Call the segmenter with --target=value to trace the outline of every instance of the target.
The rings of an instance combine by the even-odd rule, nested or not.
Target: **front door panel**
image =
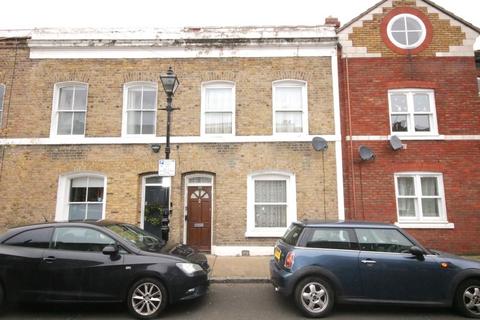
[[[212,205],[211,196],[211,187],[198,186],[196,187],[188,187],[188,203],[187,208],[188,218],[187,222],[188,226],[187,233],[187,244],[191,245],[191,246],[203,251],[210,251],[211,247],[211,203]]]

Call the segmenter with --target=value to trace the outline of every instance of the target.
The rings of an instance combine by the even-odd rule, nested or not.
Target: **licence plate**
[[[281,257],[281,250],[277,247],[275,247],[274,252],[274,257],[276,261],[279,261]]]

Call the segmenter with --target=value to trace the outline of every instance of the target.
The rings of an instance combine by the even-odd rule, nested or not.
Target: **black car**
[[[378,303],[437,306],[456,306],[463,315],[474,318],[480,318],[480,262],[428,249],[424,247],[401,229],[393,225],[363,222],[338,222],[302,221],[291,225],[282,239],[277,242],[270,265],[271,279],[276,290],[293,297],[297,305],[305,315],[312,317],[322,317],[327,315],[336,303]]]
[[[65,302],[126,302],[131,313],[141,319],[150,319],[156,317],[168,304],[181,300],[191,299],[204,295],[208,288],[208,264],[205,256],[186,246],[178,246],[166,252],[162,241],[155,236],[133,225],[108,221],[82,222],[50,223],[27,226],[12,229],[0,237],[0,301]]]

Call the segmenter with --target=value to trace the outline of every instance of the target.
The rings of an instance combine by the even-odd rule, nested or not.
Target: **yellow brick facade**
[[[17,51],[11,46],[0,49],[0,82],[6,83],[5,120],[0,133],[0,139],[49,138],[55,82],[78,81],[88,83],[88,104],[85,138],[111,137],[119,139],[119,144],[38,144],[34,141],[25,145],[11,143],[0,146],[0,226],[2,230],[15,225],[55,219],[60,176],[77,172],[93,172],[103,174],[107,180],[105,218],[139,224],[141,217],[142,177],[158,171],[158,160],[164,157],[164,145],[159,153],[153,153],[148,142],[137,141],[133,145],[121,142],[123,104],[123,84],[132,81],[153,81],[159,84],[157,107],[164,108],[166,98],[158,78],[172,65],[181,83],[174,99],[174,107],[181,108],[173,113],[172,136],[200,137],[201,84],[206,81],[219,80],[234,81],[236,90],[236,136],[272,136],[272,81],[290,79],[307,81],[308,92],[308,135],[335,136],[333,82],[331,57],[238,58],[150,59],[64,59],[30,60],[27,46],[21,44]],[[184,231],[184,174],[206,171],[214,176],[214,191],[212,225],[212,246],[272,246],[275,238],[249,238],[245,236],[247,215],[247,178],[249,174],[260,171],[280,171],[295,174],[296,183],[297,219],[338,219],[337,167],[334,141],[325,152],[314,151],[309,140],[297,141],[292,142],[270,142],[266,141],[238,143],[173,143],[171,158],[177,161],[176,175],[172,180],[171,198],[173,212],[170,225],[172,242],[182,242]],[[157,110],[156,137],[165,136],[166,111]]]
[[[236,89],[236,134],[241,136],[256,135],[271,135],[273,131],[272,124],[272,81],[289,79],[306,81],[308,85],[309,125],[310,134],[334,134],[332,77],[330,57],[306,58],[261,58],[177,59],[114,59],[30,60],[28,48],[19,48],[12,97],[12,101],[5,100],[5,112],[8,116],[9,126],[2,133],[10,138],[44,138],[50,136],[50,130],[54,85],[59,82],[76,81],[88,83],[88,94],[86,128],[85,137],[120,137],[122,129],[123,99],[123,84],[133,81],[150,81],[158,83],[157,108],[164,108],[166,99],[158,77],[171,65],[181,82],[181,87],[175,97],[174,106],[181,109],[174,112],[172,133],[177,136],[199,136],[200,130],[201,83],[209,81],[220,80],[234,81]],[[1,59],[9,61],[0,72],[0,80],[6,82],[7,88],[6,97],[10,94],[14,49],[0,49]],[[156,136],[165,136],[166,117],[164,111],[158,110]],[[28,121],[24,118],[28,113]]]

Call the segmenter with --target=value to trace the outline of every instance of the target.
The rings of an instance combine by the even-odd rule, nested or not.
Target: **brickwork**
[[[348,59],[348,68],[352,122],[352,130],[355,135],[390,135],[388,95],[388,89],[409,88],[430,88],[435,90],[436,111],[439,133],[446,135],[469,135],[480,134],[480,114],[477,110],[480,106],[475,71],[474,57],[443,57],[433,58],[417,57],[413,58],[403,57],[392,58]],[[343,64],[344,71],[343,80],[346,88],[346,63],[344,59]]]
[[[419,11],[428,17],[434,31],[431,43],[429,44],[428,47],[417,55],[421,56],[434,56],[439,52],[449,52],[451,46],[462,46],[465,35],[462,31],[460,26],[452,26],[449,19],[441,19],[437,13],[429,13],[426,6],[417,7],[417,2],[412,0],[402,0],[400,1],[393,1],[393,7],[384,7],[381,14],[373,14],[373,20],[363,22],[363,27],[355,27],[349,37],[355,47],[366,47],[369,53],[380,53],[382,57],[395,57],[401,55],[391,50],[382,39],[382,32],[384,32],[381,26],[383,18],[388,15],[390,11],[399,8],[413,8]]]
[[[182,242],[183,232],[184,185],[181,177],[186,173],[199,172],[209,172],[215,175],[213,214],[213,245],[273,245],[274,239],[256,238],[246,239],[247,175],[254,172],[264,170],[287,171],[295,174],[297,186],[297,205],[298,219],[308,218],[315,219],[337,219],[337,207],[335,149],[332,143],[322,159],[322,152],[315,152],[309,143],[251,143],[247,144],[189,144],[173,145],[171,158],[177,160],[177,173],[172,182],[173,215],[171,225],[171,242]],[[1,194],[0,209],[0,225],[2,229],[15,225],[43,221],[44,217],[50,220],[54,220],[59,176],[76,172],[96,172],[107,176],[106,218],[138,224],[140,220],[142,175],[158,171],[158,161],[164,155],[153,153],[148,145],[95,146],[6,146],[0,185]]]
[[[166,99],[158,77],[172,65],[181,83],[174,100],[174,107],[181,108],[173,113],[172,136],[200,136],[201,83],[208,81],[221,80],[234,81],[236,89],[236,136],[272,136],[272,81],[293,79],[306,81],[308,86],[309,135],[334,135],[332,69],[330,57],[177,59],[65,59],[31,60],[25,42],[15,50],[15,42],[0,42],[0,82],[5,83],[7,88],[5,107],[8,126],[0,130],[0,138],[49,138],[55,82],[76,81],[88,83],[88,105],[85,137],[120,137],[122,132],[123,84],[134,81],[154,81],[159,85],[157,105],[159,109],[164,107]],[[247,202],[247,176],[258,171],[283,171],[295,174],[298,218],[336,219],[338,215],[335,146],[333,142],[325,153],[314,151],[309,142],[260,143],[173,144],[171,158],[176,160],[177,167],[171,190],[173,210],[170,226],[172,242],[182,242],[184,231],[184,176],[189,173],[206,172],[214,175],[212,244],[218,246],[249,245],[274,245],[274,238],[246,238]],[[60,177],[75,173],[99,173],[107,178],[106,203],[106,218],[140,224],[143,175],[158,172],[158,160],[163,158],[164,144],[159,154],[153,153],[148,143],[139,144],[100,145],[91,144],[67,145],[1,145],[0,200],[0,230],[16,225],[55,219]],[[166,113],[160,109],[157,113],[157,138],[165,135]]]
[[[464,254],[480,254],[480,247],[475,239],[480,235],[480,176],[478,170],[478,160],[480,156],[480,141],[452,141],[448,142],[428,141],[403,141],[407,146],[406,150],[393,151],[387,141],[355,141],[353,145],[354,157],[353,166],[354,172],[352,176],[352,164],[349,158],[350,150],[350,144],[346,143],[345,154],[345,186],[347,217],[351,219],[393,223],[397,221],[397,212],[394,181],[394,174],[402,172],[434,172],[443,174],[445,197],[448,222],[455,224],[455,229],[451,230],[431,229],[412,229],[406,230],[428,247]],[[369,162],[360,162],[357,151],[362,144],[367,146],[375,152],[376,160]],[[355,204],[353,200],[353,183],[356,191]]]
[[[29,60],[28,48],[23,48],[18,51],[16,73],[12,89],[9,78],[13,69],[14,49],[0,49],[0,82],[7,81],[7,96],[13,90],[12,101],[5,101],[9,124],[7,136],[13,138],[49,137],[52,112],[52,103],[55,82],[78,81],[88,83],[88,106],[86,122],[86,137],[121,137],[123,106],[123,85],[131,81],[153,81],[159,84],[157,104],[158,108],[165,108],[166,100],[158,78],[171,65],[181,81],[181,86],[175,97],[174,106],[181,109],[174,112],[172,133],[177,136],[198,136],[200,132],[201,83],[205,81],[218,80],[234,81],[236,88],[236,135],[271,135],[273,130],[272,125],[272,82],[277,80],[292,79],[308,81],[309,121],[309,134],[334,134],[332,78],[330,58],[232,58],[210,59],[94,59]],[[157,136],[165,135],[166,117],[163,110],[157,113]],[[28,120],[24,117],[29,114]]]
[[[341,60],[340,69],[342,107],[342,133],[344,137],[353,136],[356,140],[345,139],[343,145],[345,201],[346,217],[350,219],[387,222],[391,223],[398,222],[394,174],[404,172],[434,172],[443,174],[447,221],[454,224],[454,229],[412,229],[406,230],[429,247],[465,254],[475,254],[480,252],[476,239],[480,233],[480,189],[477,159],[480,155],[480,141],[464,137],[480,134],[480,100],[477,87],[475,61],[472,48],[465,45],[470,34],[464,34],[465,27],[436,13],[422,1],[393,1],[393,7],[388,5],[375,9],[375,13],[365,16],[361,27],[354,27],[349,36],[355,46],[367,47],[369,53],[377,53],[376,57],[353,58],[347,54]],[[402,140],[407,149],[394,152],[385,138],[391,134],[388,95],[388,89],[418,89],[434,89],[438,134],[461,139],[457,141],[445,140],[441,137],[436,140]],[[430,43],[421,51],[410,55],[401,54],[399,50],[391,50],[385,43],[385,33],[382,40],[382,21],[389,13],[400,8],[408,8],[420,11],[428,20],[426,24],[433,35]],[[369,147],[377,155],[374,161],[360,161],[358,150],[360,144]],[[452,55],[451,47],[462,46],[467,52],[459,51],[457,56],[441,57],[441,53],[447,52]]]

